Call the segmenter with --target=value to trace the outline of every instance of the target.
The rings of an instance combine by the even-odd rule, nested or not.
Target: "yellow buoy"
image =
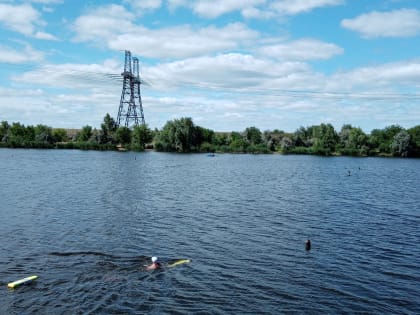
[[[33,275],[13,282],[8,283],[8,287],[11,288],[15,288],[20,285],[23,284],[25,284],[33,281],[37,279],[39,277],[35,275]]]
[[[192,261],[189,259],[181,259],[179,260],[178,260],[173,263],[168,265],[168,267],[172,267],[182,264],[186,263],[190,263]]]

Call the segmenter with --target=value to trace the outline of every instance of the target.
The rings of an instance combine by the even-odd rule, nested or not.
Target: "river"
[[[211,157],[204,154],[183,154],[49,150],[0,149],[0,314],[240,314],[319,313],[419,314],[420,278],[420,159],[405,159],[222,154]],[[7,283],[30,275],[38,275],[38,279],[29,285],[8,290]],[[158,256],[164,268],[154,271],[144,270],[151,256]],[[189,258],[192,262],[171,268],[166,264],[178,258]],[[312,250],[305,251],[306,239],[312,240]]]

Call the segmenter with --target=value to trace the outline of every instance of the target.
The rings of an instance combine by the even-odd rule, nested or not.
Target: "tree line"
[[[48,127],[44,125],[26,126],[17,122],[10,124],[6,121],[2,121],[0,125],[0,146],[15,148],[55,148],[76,149],[115,150],[119,149],[141,151],[147,148],[152,148],[158,151],[171,152],[184,152],[268,153],[277,152],[285,154],[308,154],[329,156],[334,155],[359,156],[379,156],[420,157],[420,125],[407,129],[397,125],[393,125],[380,129],[373,129],[370,134],[366,134],[361,128],[346,124],[337,132],[331,124],[323,124],[306,127],[301,127],[291,134],[280,130],[262,131],[255,127],[249,127],[241,132],[218,132],[195,125],[191,118],[185,117],[168,121],[161,130],[152,130],[146,125],[137,126],[132,129],[125,127],[116,127],[115,120],[107,113],[99,130],[88,125],[83,127],[74,135],[70,135],[65,129]]]
[[[68,130],[61,128],[54,128],[40,124],[36,126],[25,126],[18,122],[10,124],[6,121],[2,121],[0,125],[0,147],[19,148],[51,148],[74,149],[99,150],[116,150],[121,148],[140,151],[145,149],[147,143],[153,142],[153,135],[151,130],[145,125],[136,126],[132,129],[125,127],[117,127],[114,119],[107,113],[99,130],[88,125],[84,126],[74,135],[69,134]]]

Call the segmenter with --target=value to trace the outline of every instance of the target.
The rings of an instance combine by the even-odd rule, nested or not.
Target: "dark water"
[[[420,314],[420,160],[365,158],[324,158],[305,156],[256,155],[185,155],[146,153],[16,150],[0,149],[0,314],[236,314],[323,313]],[[191,258],[192,263],[150,272],[143,269],[152,255],[158,255],[163,263],[179,258]],[[34,284],[9,290],[7,283],[34,274],[40,277]],[[312,239],[312,250],[307,252],[304,245],[307,238]]]

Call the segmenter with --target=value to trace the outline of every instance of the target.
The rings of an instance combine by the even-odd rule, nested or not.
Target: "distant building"
[[[67,137],[70,141],[75,141],[78,134],[81,130],[82,129],[66,129]]]

